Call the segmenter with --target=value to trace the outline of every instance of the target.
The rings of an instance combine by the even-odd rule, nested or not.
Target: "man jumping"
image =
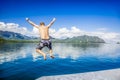
[[[49,48],[50,56],[51,58],[55,58],[54,57],[52,53],[52,45],[49,35],[49,29],[55,21],[57,19],[53,18],[53,20],[48,24],[50,25],[45,26],[45,23],[43,22],[40,23],[40,25],[37,25],[34,23],[28,18],[26,18],[26,21],[30,23],[31,25],[39,30],[39,32],[41,39],[40,43],[38,44],[36,48],[36,52],[37,52],[43,55],[45,61],[46,59],[46,54],[45,53],[41,51],[44,46],[45,48],[45,46]]]

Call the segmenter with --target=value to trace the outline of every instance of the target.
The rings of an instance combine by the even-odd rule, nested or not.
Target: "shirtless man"
[[[49,29],[55,21],[57,19],[53,18],[53,20],[48,24],[50,25],[45,26],[45,23],[43,22],[40,23],[40,25],[37,25],[34,23],[28,18],[26,18],[26,21],[30,23],[31,25],[39,30],[39,35],[40,33],[41,40],[37,47],[36,48],[36,52],[37,52],[43,55],[45,61],[46,59],[46,54],[45,53],[41,51],[44,46],[45,48],[45,46],[49,48],[50,56],[51,58],[55,58],[54,57],[52,53],[52,45],[49,35]]]

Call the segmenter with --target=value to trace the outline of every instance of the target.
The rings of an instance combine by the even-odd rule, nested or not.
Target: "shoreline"
[[[45,76],[35,79],[38,80],[120,80],[120,68],[118,69],[114,69],[99,71],[92,72],[80,73],[73,74],[61,75],[49,76]]]

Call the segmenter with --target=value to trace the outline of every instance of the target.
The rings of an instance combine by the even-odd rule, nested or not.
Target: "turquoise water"
[[[51,59],[49,56],[48,50],[49,49],[45,48],[43,50],[47,55],[47,59],[48,60],[44,61],[42,56],[39,54],[35,52],[36,43],[8,43],[4,44],[0,44],[0,79],[11,80],[33,80],[39,77],[46,76],[56,75],[71,74],[80,73],[97,71],[104,70],[119,68],[120,68],[120,45],[118,44],[82,44],[64,43],[53,43],[53,52],[55,56],[55,59]]]

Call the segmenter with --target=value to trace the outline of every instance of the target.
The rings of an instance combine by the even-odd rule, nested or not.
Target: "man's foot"
[[[54,56],[49,56],[53,59],[54,59]]]

